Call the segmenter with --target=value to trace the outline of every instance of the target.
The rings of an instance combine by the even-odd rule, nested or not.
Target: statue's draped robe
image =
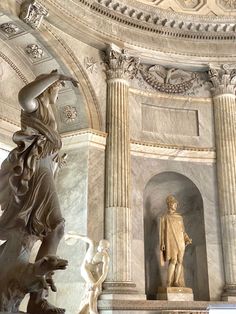
[[[160,227],[159,231],[160,247],[165,246],[165,250],[160,250],[160,262],[163,267],[164,262],[168,262],[172,259],[176,259],[179,254],[183,256],[185,249],[186,242],[191,241],[185,231],[182,215],[175,213],[173,214],[166,214],[160,218]],[[185,286],[185,282],[184,278],[183,269],[182,269],[179,281],[179,284],[184,287]]]
[[[7,239],[12,229],[18,228],[24,230],[30,235],[34,235],[40,237],[46,236],[62,219],[60,214],[53,218],[54,213],[60,213],[59,203],[54,182],[54,169],[58,151],[61,147],[61,142],[60,137],[57,131],[54,117],[50,109],[45,106],[43,102],[43,98],[38,98],[39,107],[34,113],[21,112],[21,130],[14,133],[13,140],[17,147],[11,151],[8,157],[3,163],[0,172],[0,202],[3,213],[0,219],[0,239]]]

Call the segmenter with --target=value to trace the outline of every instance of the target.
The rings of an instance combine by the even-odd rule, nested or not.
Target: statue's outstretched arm
[[[40,78],[28,84],[21,89],[18,95],[18,99],[20,104],[25,111],[30,113],[38,109],[38,103],[36,99],[39,95],[43,93],[47,88],[60,79],[60,74],[54,71],[54,72],[44,75]]]
[[[49,87],[54,83],[59,80],[62,81],[71,81],[74,86],[78,86],[78,82],[71,77],[66,76],[58,73],[57,70],[53,70],[50,74],[44,74],[38,79],[28,84],[20,90],[19,94],[18,95],[18,99],[20,104],[25,111],[30,113],[38,109],[38,104],[36,98],[41,94]]]

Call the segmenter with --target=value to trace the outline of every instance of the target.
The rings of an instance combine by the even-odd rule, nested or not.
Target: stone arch
[[[193,240],[193,245],[186,247],[184,262],[186,286],[193,288],[195,300],[209,300],[209,288],[207,284],[208,280],[207,263],[206,246],[204,220],[204,209],[203,200],[200,192],[196,185],[187,177],[179,173],[166,171],[153,176],[148,182],[144,190],[144,232],[145,254],[145,288],[148,299],[156,299],[157,291],[158,287],[165,286],[167,271],[167,265],[164,267],[160,267],[159,232],[159,217],[164,214],[166,207],[165,199],[170,194],[175,195],[179,202],[179,206],[178,210],[183,216],[186,231]]]

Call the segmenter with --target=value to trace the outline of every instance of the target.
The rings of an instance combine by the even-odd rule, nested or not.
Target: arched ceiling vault
[[[46,19],[48,22],[74,37],[86,43],[99,49],[105,49],[107,44],[114,43],[121,47],[128,48],[133,55],[140,57],[142,62],[147,63],[152,63],[156,62],[168,65],[178,64],[185,67],[206,70],[208,63],[233,63],[236,59],[235,41],[236,37],[236,25],[235,18],[231,16],[225,11],[226,16],[203,16],[190,14],[178,13],[166,10],[162,10],[157,7],[153,9],[154,4],[147,1],[145,3],[135,0],[78,0],[74,1],[70,0],[40,0],[40,3],[48,9],[50,15]]]
[[[56,115],[60,132],[67,132],[76,130],[82,128],[93,128],[99,130],[102,128],[102,120],[98,102],[94,91],[87,76],[78,59],[49,23],[45,22],[40,31],[35,31],[23,22],[16,16],[5,14],[0,8],[0,25],[10,23],[10,27],[15,27],[14,33],[9,33],[1,27],[0,32],[0,85],[5,88],[0,88],[0,118],[2,122],[6,123],[6,129],[13,131],[19,126],[20,116],[20,108],[17,98],[18,91],[26,84],[34,79],[38,75],[42,73],[47,73],[54,69],[58,69],[60,72],[73,77],[79,82],[79,89],[75,88],[69,83],[61,90],[58,101],[58,105]]]

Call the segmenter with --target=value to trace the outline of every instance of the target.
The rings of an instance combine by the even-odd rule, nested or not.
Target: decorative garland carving
[[[194,82],[197,77],[197,73],[191,73],[181,70],[173,68],[169,69],[165,69],[163,66],[158,65],[152,66],[148,69],[141,65],[139,70],[142,76],[146,83],[147,83],[155,89],[161,92],[168,93],[179,93],[177,94],[183,93],[190,89],[193,85]],[[177,83],[174,83],[175,80]]]

